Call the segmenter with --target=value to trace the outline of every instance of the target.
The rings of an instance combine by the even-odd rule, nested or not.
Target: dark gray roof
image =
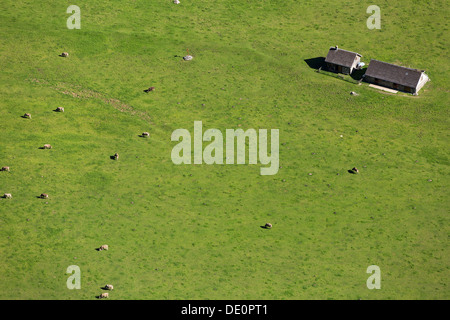
[[[423,71],[404,67],[372,59],[365,73],[365,76],[369,76],[375,78],[387,81],[409,87],[416,87],[420,79],[421,75]]]
[[[334,47],[330,47],[329,51],[325,60],[325,62],[331,63],[347,67],[351,67],[356,57],[357,56],[361,57],[361,55],[357,53],[349,51]]]

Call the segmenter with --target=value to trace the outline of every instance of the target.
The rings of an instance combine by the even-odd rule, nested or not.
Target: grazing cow
[[[70,55],[66,52],[63,52],[61,55],[61,57],[67,57]]]
[[[270,223],[266,223],[265,226],[265,228],[272,228],[272,224]]]
[[[3,198],[10,199],[12,198],[12,195],[9,193],[5,193],[3,196]]]
[[[64,112],[64,108],[62,107],[57,107],[56,111],[59,112]]]
[[[180,1],[178,0],[174,0],[174,4],[180,4]]]
[[[43,149],[52,149],[52,146],[49,144],[45,144],[43,147]]]
[[[353,171],[356,173],[359,173],[359,170],[355,167],[353,167],[352,170]]]
[[[23,117],[26,118],[31,119],[31,114],[29,113],[25,113]]]
[[[108,250],[109,249],[108,245],[104,245],[100,246],[98,250],[100,251],[104,250]]]
[[[109,290],[113,290],[113,285],[108,284],[106,285],[105,285],[104,289]]]
[[[108,298],[109,297],[109,293],[102,293],[99,297],[100,299],[104,298]]]
[[[148,137],[149,135],[149,133],[147,132],[143,132],[142,135],[144,137]]]
[[[117,154],[116,152],[114,155],[114,160],[118,160],[119,156],[118,152]]]
[[[147,89],[143,91],[147,93],[153,91],[154,91],[157,89],[154,87],[150,87]]]
[[[10,171],[10,168],[7,166],[3,166],[1,169],[1,171]]]
[[[44,199],[48,199],[49,197],[49,195],[44,193],[43,192],[40,196],[40,198]]]

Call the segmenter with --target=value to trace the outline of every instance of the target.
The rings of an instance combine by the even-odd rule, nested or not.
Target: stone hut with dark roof
[[[337,48],[339,47],[337,46],[330,48],[325,60],[327,67],[329,71],[341,73],[346,74],[351,74],[353,70],[357,67],[360,62],[361,55],[357,53]]]
[[[369,64],[364,76],[364,81],[396,90],[417,94],[418,92],[429,79],[424,70],[413,69],[400,66],[376,60],[372,59]]]

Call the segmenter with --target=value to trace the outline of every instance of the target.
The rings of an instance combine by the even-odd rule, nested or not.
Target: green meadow
[[[109,299],[259,299],[449,299],[449,113],[448,4],[444,1],[356,1],[182,0],[177,6],[170,0],[98,1],[2,0],[0,6],[0,166],[10,166],[10,172],[0,172],[0,195],[12,193],[12,199],[0,198],[0,299],[96,299],[105,284],[115,285]],[[260,175],[261,164],[173,164],[171,132],[182,127],[193,133],[194,121],[201,121],[205,129],[279,129],[279,171],[274,175]],[[367,66],[371,58],[424,70],[431,79],[416,96],[404,93],[391,94],[351,81],[315,71],[304,60],[324,57],[333,45],[360,53]],[[368,30],[366,8],[374,3],[381,8],[381,29]],[[74,4],[81,8],[81,29],[67,29],[67,6]],[[81,289],[68,290],[66,269],[73,264],[81,268]],[[380,266],[381,289],[367,289],[369,265]],[[95,250],[104,243],[110,246],[108,251]],[[194,60],[183,61],[188,49]],[[348,170],[357,166],[360,174],[350,174]],[[39,199],[40,193],[49,193],[49,199]],[[138,136],[144,131],[151,133],[147,139]],[[52,144],[51,150],[39,149],[45,144]],[[116,161],[109,158],[117,152],[121,157]],[[260,228],[270,221],[272,229]],[[143,92],[152,85],[156,91]],[[65,113],[53,111],[64,106]],[[32,119],[21,117],[30,112]],[[68,58],[58,56],[68,51]]]

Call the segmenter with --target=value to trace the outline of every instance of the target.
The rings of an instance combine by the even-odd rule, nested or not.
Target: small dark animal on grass
[[[154,91],[157,89],[154,87],[150,87],[147,89],[143,91],[147,93],[153,91]]]
[[[360,172],[359,171],[356,167],[354,167],[350,170],[347,171],[352,174],[356,174]]]

